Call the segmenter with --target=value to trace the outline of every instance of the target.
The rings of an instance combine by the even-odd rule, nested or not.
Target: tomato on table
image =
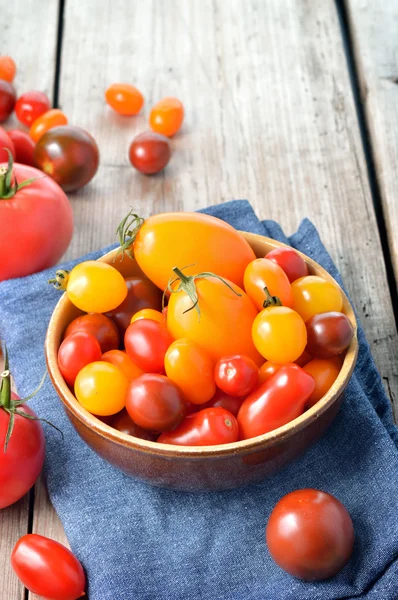
[[[55,127],[69,124],[68,123],[68,120],[65,114],[59,109],[50,109],[35,120],[30,127],[29,134],[34,141],[36,142],[49,130]]]
[[[101,416],[107,416],[115,414],[122,410],[125,406],[126,402],[126,394],[129,383],[127,378],[118,367],[108,362],[102,361],[97,361],[87,365],[80,370],[76,378],[74,389],[76,398],[88,412]]]
[[[71,322],[65,330],[64,337],[65,338],[77,331],[84,331],[94,336],[98,341],[100,345],[102,353],[119,348],[120,338],[118,329],[113,321],[109,318],[102,314],[93,313],[80,316],[71,321]]]
[[[0,123],[6,121],[13,111],[15,106],[16,98],[16,92],[13,84],[1,79],[0,80]]]
[[[254,344],[259,353],[267,360],[272,362],[281,364],[293,362],[301,356],[307,344],[307,332],[305,324],[303,320],[298,313],[290,308],[282,306],[272,305],[264,309],[255,317],[252,327],[252,332]]]
[[[91,334],[81,331],[77,331],[63,340],[58,351],[58,365],[62,375],[69,386],[73,386],[78,373],[83,367],[92,362],[101,360],[101,348],[97,339]]]
[[[101,360],[112,364],[119,368],[124,375],[125,375],[129,382],[142,374],[143,372],[129,357],[125,351],[115,349],[107,352],[102,355]]]
[[[16,156],[16,153],[14,145],[11,139],[8,134],[4,128],[0,126],[0,163],[8,163],[9,159],[9,155],[7,149],[11,154],[14,160]],[[5,165],[2,166],[5,167]]]
[[[240,397],[245,396],[254,390],[258,383],[259,379],[259,369],[255,362],[249,357],[242,355],[229,356],[224,357],[217,362],[214,371],[216,384],[224,392],[232,396]]]
[[[50,110],[51,106],[50,101],[46,94],[40,91],[33,90],[22,94],[18,99],[15,106],[15,112],[18,119],[23,125],[30,127],[34,121],[42,115]]]
[[[329,359],[314,359],[308,362],[303,368],[303,370],[314,378],[315,384],[315,389],[306,403],[306,407],[307,409],[313,406],[326,394],[336,379],[341,369],[341,364],[338,358],[331,358]]]
[[[301,256],[292,248],[285,247],[277,248],[269,252],[265,257],[281,267],[286,274],[290,282],[291,283],[297,279],[308,275],[308,266]]]
[[[305,322],[316,314],[333,311],[341,312],[343,307],[343,299],[340,291],[337,285],[321,277],[309,275],[298,279],[292,283],[292,289],[294,300],[293,309],[299,313]]]
[[[20,130],[14,129],[16,130],[10,130],[7,132],[9,137],[12,141],[14,145],[15,149],[15,162],[23,164],[33,166],[35,166],[34,156],[34,152],[35,144],[31,138],[26,132]]]
[[[145,132],[136,136],[131,143],[129,150],[129,159],[133,167],[143,173],[148,175],[157,173],[166,167],[171,157],[171,147],[169,141],[165,136],[152,132]]]
[[[220,407],[230,412],[236,417],[243,402],[246,397],[240,397],[232,396],[224,392],[220,389],[216,387],[216,391],[213,397],[205,404],[199,407],[202,408],[209,408]]]
[[[105,93],[105,99],[108,105],[118,113],[125,116],[131,116],[139,113],[144,103],[144,98],[141,92],[135,87],[129,84],[121,83],[114,83],[108,87]]]
[[[354,335],[354,328],[347,316],[339,312],[327,312],[316,314],[307,321],[307,332],[308,336],[307,347],[308,352],[313,356],[317,358],[330,358],[338,355],[345,351],[349,346]]]
[[[12,83],[15,77],[16,71],[16,65],[14,60],[10,56],[4,55],[0,55],[0,80],[4,80]]]
[[[260,258],[251,262],[247,267],[244,274],[244,287],[246,292],[259,310],[265,307],[263,302],[267,303],[268,297],[263,288],[267,288],[269,294],[278,298],[283,306],[293,307],[293,296],[290,283],[288,277],[280,266],[267,258]]]
[[[168,137],[172,137],[181,127],[184,117],[184,108],[182,102],[176,98],[172,97],[166,97],[159,101],[151,110],[149,121],[151,128],[153,131]]]
[[[237,421],[233,414],[221,407],[205,408],[196,413],[187,416],[180,426],[172,431],[161,434],[158,439],[159,443],[187,446],[207,446],[231,443],[236,442],[239,436],[239,430]]]

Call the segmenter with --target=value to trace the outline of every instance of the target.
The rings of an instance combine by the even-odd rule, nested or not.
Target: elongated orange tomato
[[[271,295],[279,298],[283,306],[293,307],[293,295],[290,282],[287,276],[281,267],[272,261],[266,258],[258,258],[250,263],[247,267],[244,274],[244,286],[245,290],[256,306],[258,310],[262,309],[267,298],[264,288],[266,287]]]
[[[225,356],[240,354],[248,356],[259,366],[264,362],[254,345],[251,334],[251,330],[253,322],[258,313],[253,303],[243,290],[230,281],[224,281],[214,276],[202,278],[188,277],[179,272],[179,277],[184,281],[195,285],[197,297],[197,306],[193,308],[193,300],[183,288],[176,292],[177,288],[175,284],[169,300],[167,315],[167,328],[174,339],[187,338],[194,341],[200,346],[216,361]]]
[[[204,271],[216,273],[242,287],[244,271],[248,264],[256,258],[250,246],[239,232],[220,219],[205,214],[185,212],[187,213],[167,213],[155,215],[144,221],[131,213],[123,220],[118,229],[119,237],[122,248],[133,252],[137,263],[149,279],[162,289],[166,288],[174,267],[184,268],[184,273],[188,275]]]

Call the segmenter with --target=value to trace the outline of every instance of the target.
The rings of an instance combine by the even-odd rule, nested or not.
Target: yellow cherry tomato
[[[293,307],[296,312],[298,312],[305,322],[316,314],[333,311],[342,312],[343,304],[343,299],[340,291],[335,284],[321,277],[312,275],[299,278],[291,284],[294,300]]]
[[[272,261],[266,258],[258,258],[250,263],[246,268],[244,275],[244,287],[246,292],[260,311],[263,307],[264,303],[267,299],[267,295],[264,290],[265,286],[271,296],[275,296],[279,298],[283,306],[293,307],[293,297],[291,289],[291,285],[287,276],[281,267]]]
[[[278,306],[270,306],[259,313],[253,322],[252,333],[255,347],[266,360],[279,364],[293,362],[300,357],[306,346],[307,340],[307,332],[305,324],[303,320],[298,313],[288,307]]]
[[[340,359],[335,357],[328,359],[313,359],[304,366],[303,369],[314,378],[315,384],[315,388],[312,394],[306,403],[306,408],[308,409],[318,402],[328,391],[336,379],[340,371],[341,365]]]
[[[141,319],[148,319],[156,321],[160,323],[165,324],[165,315],[161,312],[154,309],[147,308],[140,310],[132,316],[130,324],[134,322]]]
[[[104,361],[98,361],[89,364],[82,369],[76,377],[74,390],[77,399],[87,411],[96,415],[105,416],[116,414],[124,408],[126,403],[126,394],[129,383],[127,378],[117,366]]]
[[[112,364],[119,368],[121,371],[127,378],[129,382],[141,375],[143,372],[130,358],[125,351],[116,349],[105,352],[102,356],[101,360]]]

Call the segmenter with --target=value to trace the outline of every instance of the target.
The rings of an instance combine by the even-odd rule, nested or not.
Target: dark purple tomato
[[[84,187],[94,176],[99,166],[99,149],[93,137],[87,131],[75,126],[65,125],[51,128],[37,142],[34,154],[36,165],[59,184],[62,189],[67,192],[72,192]]]
[[[13,112],[16,100],[16,92],[13,84],[6,81],[0,79],[0,123],[6,121],[12,112]]]
[[[145,174],[155,174],[162,170],[169,162],[171,155],[171,146],[167,137],[153,132],[144,132],[135,137],[130,146],[129,151],[129,158],[132,165],[139,171]]]
[[[354,329],[350,321],[346,315],[339,312],[328,312],[316,314],[306,322],[307,332],[307,345],[306,350],[315,358],[330,358],[339,354],[348,348],[354,334]]]
[[[110,423],[113,428],[123,433],[134,437],[151,441],[155,441],[157,439],[157,435],[140,427],[135,423],[134,423],[125,409],[124,409],[114,417]]]

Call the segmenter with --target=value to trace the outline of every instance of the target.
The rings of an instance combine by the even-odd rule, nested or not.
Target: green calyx
[[[118,254],[121,253],[123,258],[125,251],[130,258],[134,258],[133,249],[133,244],[138,232],[143,224],[145,219],[133,212],[132,208],[124,219],[120,223],[116,231],[120,247]]]
[[[264,290],[266,297],[263,303],[263,308],[267,308],[271,306],[282,306],[282,303],[279,297],[271,295],[267,287],[264,287]]]
[[[13,174],[13,156],[8,148],[4,148],[8,154],[8,163],[7,167],[0,167],[0,200],[4,199],[4,200],[12,198],[20,189],[29,185],[34,182],[38,178],[33,178],[25,180],[20,184],[18,184],[15,174]]]
[[[55,277],[49,280],[48,281],[49,284],[53,285],[54,288],[58,290],[66,290],[69,278],[70,271],[62,269],[60,269],[56,271]]]

